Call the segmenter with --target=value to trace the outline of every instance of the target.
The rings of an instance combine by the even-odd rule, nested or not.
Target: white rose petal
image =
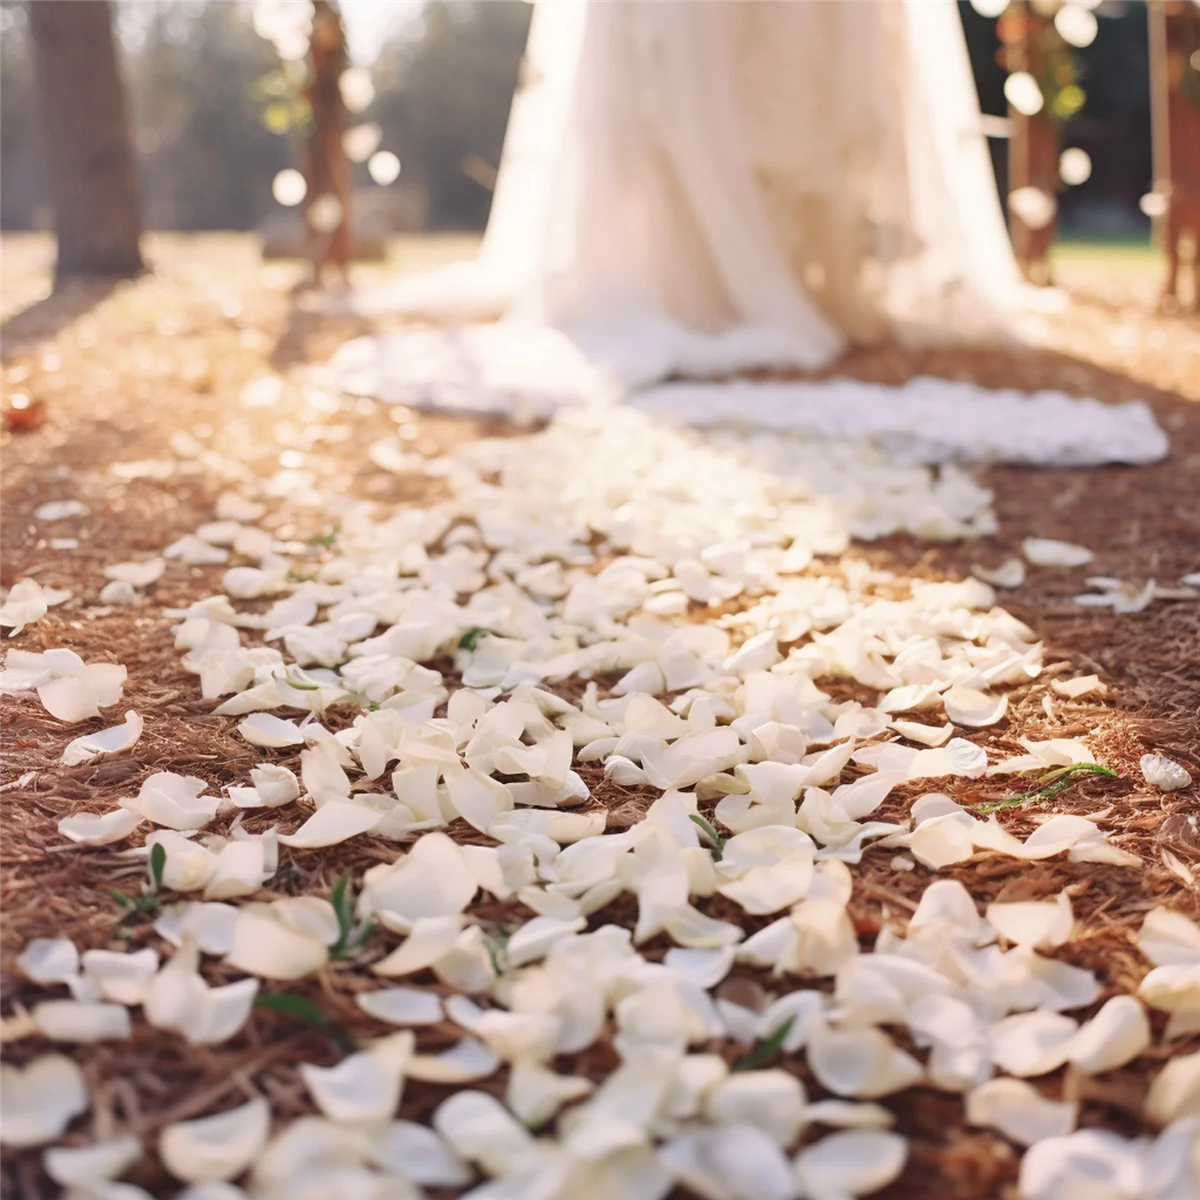
[[[1060,695],[1073,699],[1092,694],[1104,695],[1107,691],[1106,685],[1101,682],[1098,676],[1094,674],[1065,680],[1051,680],[1051,689]]]
[[[479,1163],[483,1170],[493,1175],[505,1175],[527,1164],[534,1145],[532,1137],[494,1097],[482,1091],[459,1091],[447,1099],[435,1110],[432,1120],[433,1127],[456,1154],[463,1159]]]
[[[1045,1074],[1062,1065],[1070,1054],[1077,1025],[1073,1019],[1060,1013],[1038,1010],[1008,1017],[993,1025],[990,1031],[991,1054],[993,1062],[1008,1074],[1019,1077],[1031,1077]]]
[[[66,999],[45,1001],[35,1005],[32,1011],[33,1020],[39,1032],[49,1040],[84,1044],[107,1040],[123,1040],[133,1035],[128,1009],[118,1004],[94,1003]]]
[[[264,712],[258,712],[250,715],[238,725],[238,730],[247,741],[254,745],[266,748],[281,748],[304,744],[304,736],[294,723]]]
[[[796,1181],[809,1200],[834,1200],[846,1196],[856,1197],[869,1195],[893,1182],[903,1170],[908,1154],[907,1139],[889,1131],[873,1130],[849,1130],[828,1135],[802,1150],[794,1162]]]
[[[177,1178],[186,1182],[226,1181],[240,1174],[255,1160],[266,1143],[270,1126],[270,1111],[266,1100],[257,1097],[244,1105],[219,1114],[169,1125],[159,1136],[158,1150],[164,1165]]]
[[[299,1067],[300,1074],[319,1109],[333,1121],[360,1122],[391,1120],[398,1108],[406,1068],[412,1056],[414,1037],[410,1031],[402,1031],[376,1042],[370,1049],[350,1055],[332,1068],[324,1068],[302,1063]]]
[[[86,505],[75,499],[45,502],[34,510],[35,519],[45,521],[54,521],[86,515],[89,511]]]
[[[967,1124],[994,1129],[1019,1145],[1029,1146],[1045,1138],[1067,1135],[1075,1128],[1078,1112],[1078,1104],[1047,1099],[1031,1085],[1022,1080],[999,1076],[972,1089],[965,1098],[965,1115]]]
[[[370,1157],[373,1163],[418,1185],[437,1188],[462,1188],[473,1179],[473,1171],[450,1150],[440,1136],[430,1128],[410,1121],[392,1121],[373,1139]]]
[[[126,583],[138,588],[146,588],[156,582],[164,573],[166,564],[163,558],[154,558],[147,560],[114,564],[104,567],[104,576],[111,580]]]
[[[972,688],[956,685],[943,694],[943,701],[947,718],[955,724],[974,728],[990,726],[1000,721],[1007,711],[1008,697],[1003,695],[994,696]]]
[[[97,695],[84,678],[76,676],[62,676],[38,687],[38,696],[48,713],[57,719],[69,724],[74,724],[100,715]]]
[[[124,723],[92,734],[86,734],[70,742],[64,750],[61,760],[65,765],[75,765],[116,754],[132,747],[139,739],[143,730],[143,719],[133,710],[126,712]]]
[[[1146,1195],[1142,1146],[1105,1130],[1086,1129],[1060,1137],[1048,1137],[1031,1146],[1021,1160],[1018,1188],[1022,1200],[1066,1200],[1078,1197],[1082,1200],[1119,1200]]]
[[[234,924],[232,948],[224,961],[246,972],[263,978],[285,980],[299,979],[320,969],[328,960],[328,950],[324,943],[315,937],[288,928],[264,912],[244,908],[239,910]]]
[[[995,568],[986,568],[974,563],[971,569],[975,577],[995,586],[1006,588],[1017,588],[1024,582],[1026,573],[1024,564],[1019,558],[1009,558]]]
[[[75,944],[68,938],[49,939],[44,937],[30,940],[16,962],[24,975],[32,981],[43,984],[63,983],[79,974],[80,956]]]
[[[1151,1044],[1151,1030],[1145,1010],[1136,998],[1124,995],[1111,997],[1093,1018],[1083,1024],[1075,1036],[1070,1050],[1069,1061],[1078,1069],[1088,1074],[1098,1074],[1124,1065],[1140,1055]]]
[[[435,1024],[445,1019],[441,998],[438,994],[412,988],[396,987],[356,993],[356,1002],[361,1010],[376,1019],[397,1025],[412,1026]]]
[[[1148,1119],[1161,1127],[1183,1118],[1200,1116],[1200,1051],[1170,1060],[1153,1080],[1146,1099],[1145,1112]]]
[[[920,1063],[898,1048],[884,1032],[872,1027],[839,1030],[817,1029],[810,1039],[807,1053],[811,1068],[822,1085],[835,1093],[869,1099],[881,1097],[914,1085],[925,1075]]]
[[[82,813],[61,819],[57,827],[60,833],[73,842],[89,845],[104,845],[125,839],[142,823],[143,818],[140,813],[121,808],[98,816],[90,813]]]
[[[60,1137],[74,1117],[88,1110],[90,1101],[83,1073],[75,1063],[62,1055],[50,1054],[35,1059],[23,1068],[0,1062],[0,1108],[4,1116],[0,1139],[10,1147],[22,1148],[41,1145]]]
[[[1022,545],[1023,553],[1027,561],[1034,565],[1047,566],[1078,567],[1091,562],[1094,556],[1091,551],[1081,545],[1051,539],[1029,537],[1025,539]]]
[[[1064,944],[1070,937],[1075,922],[1069,896],[1063,891],[1053,900],[989,904],[986,911],[986,919],[1003,936],[1015,944],[1045,950]]]
[[[35,580],[27,578],[19,581],[12,587],[0,608],[0,626],[12,628],[11,636],[16,636],[26,626],[34,623],[48,612],[49,604],[42,588]]]
[[[1184,767],[1163,755],[1148,754],[1142,756],[1140,762],[1141,769],[1146,782],[1165,792],[1175,791],[1190,786],[1192,782],[1192,776]]]
[[[63,1186],[78,1186],[86,1189],[89,1185],[116,1178],[127,1170],[141,1157],[142,1151],[140,1141],[133,1136],[77,1147],[55,1147],[45,1151],[42,1160],[47,1176]]]
[[[161,826],[174,830],[189,830],[201,828],[214,818],[220,802],[219,797],[202,795],[208,785],[206,781],[197,777],[183,776],[168,772],[150,775],[142,784],[137,797],[120,800],[121,806]]]

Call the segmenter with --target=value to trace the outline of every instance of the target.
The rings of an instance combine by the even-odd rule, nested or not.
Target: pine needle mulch
[[[59,763],[64,744],[91,726],[64,728],[30,698],[5,696],[0,712],[4,757],[0,811],[0,999],[5,1017],[38,995],[15,971],[13,958],[33,936],[71,936],[81,948],[161,945],[146,916],[123,922],[110,890],[136,888],[143,866],[104,851],[63,845],[55,823],[72,812],[107,810],[155,770],[200,775],[217,787],[239,780],[262,756],[198,698],[197,678],[182,670],[162,610],[217,592],[221,569],[171,565],[145,605],[102,609],[96,600],[106,564],[152,554],[213,515],[216,496],[248,475],[270,477],[282,464],[386,505],[435,499],[428,478],[377,468],[363,449],[384,436],[428,454],[499,428],[320,395],[314,408],[311,370],[343,340],[371,329],[361,318],[318,318],[294,305],[290,266],[261,267],[249,238],[154,238],[155,275],[108,291],[49,300],[5,329],[2,370],[6,403],[23,394],[43,419],[32,432],[0,434],[5,464],[3,582],[29,575],[75,595],[10,643],[28,651],[61,645],[130,668],[123,704],[148,720],[133,756],[72,768]],[[1095,971],[1108,994],[1132,991],[1147,968],[1133,942],[1145,912],[1161,903],[1200,914],[1200,788],[1162,796],[1142,783],[1137,759],[1148,750],[1168,753],[1200,776],[1200,603],[1162,602],[1130,616],[1076,606],[1070,600],[1090,573],[1169,584],[1200,567],[1200,320],[1153,315],[1141,295],[1088,298],[1046,323],[1042,349],[915,352],[892,347],[855,352],[839,371],[893,383],[923,372],[1033,390],[1047,386],[1109,400],[1148,398],[1173,441],[1170,461],[1142,469],[1034,470],[994,467],[979,474],[995,492],[1001,533],[981,542],[933,546],[902,537],[855,548],[854,554],[907,577],[958,578],[976,562],[995,566],[1032,534],[1083,543],[1097,554],[1084,571],[1038,570],[1000,601],[1046,640],[1048,670],[1013,697],[1005,722],[971,736],[998,758],[1019,751],[1017,737],[1083,737],[1118,778],[1084,777],[1040,807],[1004,812],[1004,824],[1022,837],[1050,812],[1102,815],[1117,844],[1143,858],[1142,871],[1055,861],[1032,864],[985,853],[942,874],[963,879],[978,900],[1039,898],[1069,888],[1079,925],[1060,957]],[[70,1049],[87,1073],[94,1105],[66,1139],[78,1144],[131,1132],[152,1143],[164,1125],[264,1094],[278,1119],[311,1111],[295,1063],[334,1063],[341,1052],[328,1036],[279,1013],[258,1012],[237,1039],[201,1050],[138,1023],[132,1042]],[[985,1200],[1012,1195],[1019,1155],[1002,1137],[963,1126],[959,1098],[920,1088],[888,1101],[913,1146],[909,1167],[884,1197]],[[1157,1042],[1146,1056],[1097,1080],[1062,1071],[1037,1083],[1049,1093],[1081,1100],[1081,1123],[1138,1133],[1143,1096],[1165,1053]],[[932,873],[894,868],[891,851],[871,850],[858,869],[851,912],[866,947],[889,921],[904,922]],[[395,858],[393,843],[364,837],[318,854],[283,852],[280,872],[263,897],[329,893],[339,875]],[[285,989],[311,997],[335,1026],[353,1035],[370,1030],[352,996],[373,979],[364,969],[389,948],[379,936],[354,963],[334,963],[315,980]],[[25,243],[7,264],[0,300],[9,310],[35,299],[45,282],[46,243]],[[337,514],[280,501],[263,522],[281,538],[304,541],[329,531]],[[0,1171],[0,1189],[31,1200],[55,1194],[32,1153],[9,1155]],[[650,799],[586,773],[614,829],[638,819]],[[1107,696],[1069,701],[1050,690],[1053,677],[1092,672],[1109,684]],[[38,504],[68,497],[89,505],[87,517],[48,524],[31,519]],[[601,1078],[615,1063],[612,1046],[600,1043],[561,1067]],[[433,1085],[409,1085],[402,1115],[424,1118],[449,1092]],[[277,403],[248,407],[241,399],[246,383],[276,373],[285,381]],[[151,1158],[128,1177],[158,1196],[174,1192]],[[954,781],[950,791],[963,804],[994,797],[993,781]],[[456,1041],[455,1027],[446,1024],[421,1031],[421,1049],[434,1051]],[[499,932],[520,909],[496,903],[474,909]],[[722,987],[752,992],[769,981],[740,968]],[[630,923],[634,902],[623,896],[599,920]],[[892,796],[879,819],[897,817],[921,787]],[[714,915],[761,925],[718,899],[704,906]],[[32,1038],[4,1048],[19,1063],[41,1050]],[[781,1061],[803,1079],[819,1095],[802,1062]],[[53,550],[49,538],[77,538],[77,549]],[[1179,1054],[1198,1048],[1194,1037],[1174,1044]],[[222,983],[221,965],[209,962],[205,974]],[[732,1061],[745,1049],[716,1045]],[[503,1072],[484,1085],[502,1091]]]

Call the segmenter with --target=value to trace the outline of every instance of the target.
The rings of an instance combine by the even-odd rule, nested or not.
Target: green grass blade
[[[747,1071],[759,1068],[780,1052],[796,1018],[791,1017],[772,1033],[769,1038],[762,1042],[743,1058],[732,1065],[731,1071]]]
[[[167,853],[164,845],[160,842],[154,845],[150,854],[150,866],[154,892],[158,892],[162,886],[162,880],[167,858]]]
[[[973,811],[985,814],[1042,803],[1054,797],[1071,785],[1079,774],[1091,774],[1117,778],[1116,771],[1095,763],[1077,763],[1051,770],[1041,778],[1039,787],[996,801],[986,802],[970,806]]]
[[[284,1014],[330,1037],[343,1048],[352,1048],[353,1040],[347,1032],[333,1025],[328,1016],[312,1001],[305,997],[292,993],[259,994],[254,1001],[254,1008]]]
[[[689,818],[700,830],[705,840],[709,843],[715,860],[719,861],[725,845],[725,839],[721,837],[715,827],[704,818],[696,814],[689,814]]]

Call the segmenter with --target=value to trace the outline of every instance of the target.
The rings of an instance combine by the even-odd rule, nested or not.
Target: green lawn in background
[[[1151,242],[1148,235],[1125,235],[1108,237],[1094,236],[1083,238],[1065,237],[1056,243],[1051,251],[1052,265],[1086,270],[1090,273],[1111,273],[1131,276],[1156,278],[1163,272],[1164,264],[1161,250]]]

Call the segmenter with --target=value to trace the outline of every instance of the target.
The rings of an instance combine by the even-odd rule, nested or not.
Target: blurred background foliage
[[[270,190],[277,171],[295,163],[294,120],[286,90],[287,68],[271,43],[257,34],[249,0],[118,0],[118,27],[140,165],[146,226],[153,229],[252,229],[280,211]],[[385,190],[372,183],[364,166],[356,166],[356,186],[394,196],[395,226],[476,229],[484,224],[532,9],[520,0],[432,0],[387,33],[370,68],[376,94],[358,120],[380,126],[379,146],[400,156],[401,178]],[[1122,235],[1145,228],[1137,201],[1151,183],[1146,13],[1136,0],[1102,0],[1098,35],[1090,46],[1075,52],[1075,75],[1086,99],[1062,126],[1062,145],[1085,148],[1094,163],[1091,179],[1060,197],[1065,229]],[[22,0],[0,0],[0,224],[6,229],[46,228],[49,217],[34,98],[27,20]],[[995,22],[963,3],[959,3],[984,113],[1002,116],[1006,112]],[[993,138],[991,147],[1004,193],[1004,142]]]

